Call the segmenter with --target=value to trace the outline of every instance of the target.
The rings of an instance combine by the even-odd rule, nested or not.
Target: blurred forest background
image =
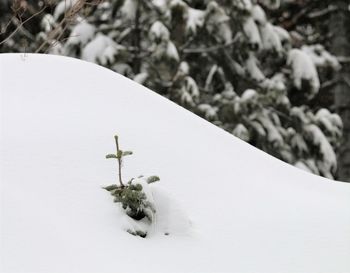
[[[52,0],[0,0],[0,52],[43,53],[70,56],[99,64],[126,76],[144,85],[253,145],[295,166],[322,176],[343,181],[350,181],[350,0],[342,0],[107,0],[103,1],[71,0],[56,1]]]

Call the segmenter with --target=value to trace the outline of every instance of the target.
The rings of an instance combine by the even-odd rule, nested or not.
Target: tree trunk
[[[342,143],[341,144],[338,153],[338,171],[337,178],[338,180],[350,182],[350,62],[344,62],[341,70],[338,75],[339,79],[337,84],[334,88],[335,104],[335,109],[342,119],[344,127]],[[339,0],[334,3],[338,6],[339,10],[332,16],[330,24],[330,29],[332,36],[332,53],[337,56],[350,57],[350,13],[348,7],[348,0]]]

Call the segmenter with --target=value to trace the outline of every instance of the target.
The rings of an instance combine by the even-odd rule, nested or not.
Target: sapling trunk
[[[119,148],[118,136],[116,135],[115,134],[115,138],[116,144],[117,152],[116,156],[117,154],[118,166],[118,176],[119,182],[121,187],[124,187],[124,185],[122,181],[122,158],[123,154],[121,150]]]

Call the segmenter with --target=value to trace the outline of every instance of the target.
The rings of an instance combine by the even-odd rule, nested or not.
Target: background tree
[[[52,12],[46,12],[41,19],[41,31],[35,34],[36,51],[70,56],[101,64],[142,84],[185,107],[244,140],[285,161],[314,173],[333,178],[337,168],[336,151],[339,145],[342,132],[342,122],[339,116],[331,112],[327,103],[317,103],[333,81],[334,71],[340,68],[339,61],[327,51],[322,27],[309,21],[298,24],[297,7],[307,7],[307,1],[285,1],[281,7],[279,1],[267,0],[254,1],[248,0],[155,0],[151,1],[131,0],[115,0],[91,3],[77,0],[65,0],[53,5]],[[302,15],[319,18],[308,9]]]
[[[315,107],[326,107],[338,113],[341,117],[344,124],[343,136],[338,151],[338,162],[339,166],[337,176],[338,179],[344,181],[350,181],[350,98],[349,94],[350,90],[349,78],[350,34],[349,24],[350,12],[348,1],[322,1],[300,0],[296,1],[283,1],[282,8],[269,14],[275,19],[274,20],[292,33],[296,45],[308,45],[309,49],[313,49],[313,57],[323,80],[321,91],[310,103]],[[330,58],[324,48],[333,53],[338,59]]]
[[[337,112],[343,120],[344,126],[344,135],[338,156],[340,164],[338,174],[339,179],[346,181],[350,181],[350,8],[348,1],[344,0],[345,1],[333,1],[337,8],[337,11],[332,14],[330,26],[333,34],[331,37],[332,43],[331,48],[333,53],[341,57],[343,64],[343,70],[339,73],[337,81],[334,88],[335,100],[335,108]]]

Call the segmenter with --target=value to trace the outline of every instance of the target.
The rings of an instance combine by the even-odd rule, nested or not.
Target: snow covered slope
[[[260,151],[132,81],[96,65],[69,58],[43,55],[30,55],[23,59],[20,55],[0,55],[1,146],[0,269],[1,273],[168,273],[224,273],[228,272],[299,273],[350,273],[350,184],[331,181],[294,168]],[[162,180],[152,188],[158,210],[156,222],[149,237],[145,239],[132,236],[124,231],[125,220],[109,194],[100,187],[116,182],[116,162],[105,160],[105,154],[115,151],[113,135],[119,133],[122,148],[134,150],[134,154],[125,163],[125,177],[158,174]]]

